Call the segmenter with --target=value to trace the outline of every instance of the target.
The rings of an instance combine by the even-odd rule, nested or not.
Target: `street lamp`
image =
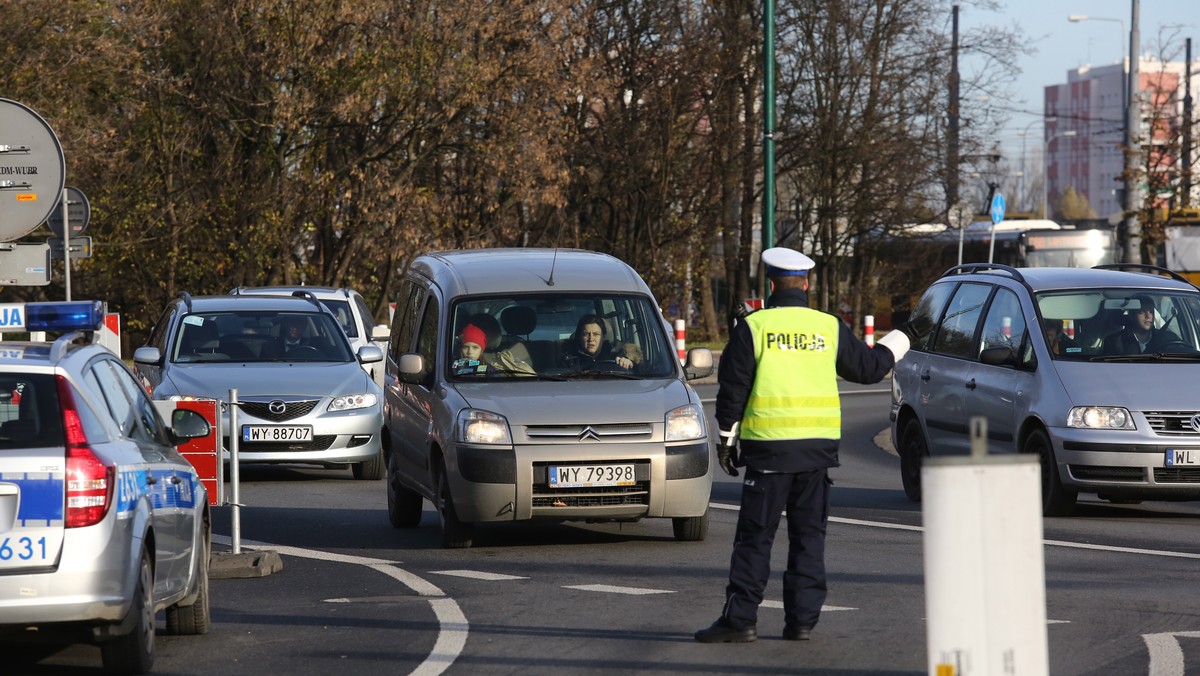
[[[1043,187],[1043,218],[1049,218],[1048,201],[1048,188],[1050,175],[1048,158],[1050,152],[1050,148],[1054,141],[1060,138],[1077,136],[1077,130],[1068,130],[1055,134],[1046,140],[1045,147],[1043,154],[1043,162],[1045,166],[1045,177]]]
[[[1096,17],[1088,15],[1076,14],[1068,15],[1068,21],[1076,23],[1084,21],[1099,21],[1114,22],[1120,25],[1122,45],[1122,54],[1124,54],[1124,42],[1126,34],[1124,21],[1122,19],[1105,17]],[[1122,110],[1128,109],[1128,103],[1127,80],[1126,74],[1127,70],[1124,61],[1124,56],[1122,56],[1122,79],[1121,92]]]
[[[1032,126],[1036,124],[1056,123],[1058,119],[1054,116],[1046,116],[1041,119],[1030,122],[1023,130],[1017,133],[1022,139],[1021,162],[1021,174],[1019,203],[1023,205],[1029,202],[1025,189],[1025,175],[1027,174],[1026,159],[1026,138],[1028,133]]]

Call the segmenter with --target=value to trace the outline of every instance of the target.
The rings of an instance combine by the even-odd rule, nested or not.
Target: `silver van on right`
[[[900,458],[903,487],[910,500],[921,500],[920,472],[924,457],[970,453],[969,420],[976,415],[986,417],[989,453],[1033,453],[1041,458],[1043,513],[1048,516],[1070,515],[1081,492],[1114,502],[1200,499],[1200,290],[1179,275],[1147,265],[1108,265],[1095,268],[1014,268],[996,264],[967,264],[950,269],[923,293],[906,326],[913,348],[896,367],[892,380],[891,434]]]

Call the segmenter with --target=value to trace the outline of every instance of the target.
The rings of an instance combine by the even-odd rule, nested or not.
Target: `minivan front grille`
[[[526,436],[532,441],[554,443],[575,442],[590,443],[628,442],[649,441],[653,436],[653,426],[648,423],[636,423],[634,424],[605,424],[547,425],[527,426],[525,430]]]
[[[1191,424],[1194,417],[1200,424],[1200,411],[1146,411],[1144,413],[1151,428],[1156,434],[1166,436],[1198,436],[1200,432]]]
[[[1070,465],[1069,469],[1071,476],[1079,480],[1098,481],[1145,482],[1144,468],[1138,467]]]
[[[1170,468],[1154,468],[1153,472],[1156,483],[1179,483],[1200,484],[1200,467],[1172,467]]]

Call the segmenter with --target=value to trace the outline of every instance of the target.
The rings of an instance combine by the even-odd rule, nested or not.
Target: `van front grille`
[[[533,486],[532,506],[536,508],[543,507],[580,507],[626,505],[640,505],[647,506],[649,502],[649,482],[638,482],[635,486],[580,488],[551,488],[543,484]]]
[[[1151,428],[1156,434],[1166,436],[1200,436],[1200,430],[1193,426],[1191,421],[1199,415],[1199,411],[1148,411],[1144,413]],[[1200,422],[1200,418],[1196,419]]]
[[[1144,469],[1139,467],[1121,467],[1099,466],[1069,465],[1070,475],[1080,480],[1098,481],[1145,482],[1145,477]]]
[[[527,438],[534,442],[561,443],[568,442],[593,443],[652,441],[653,427],[648,423],[636,423],[634,424],[602,424],[548,425],[526,426],[525,431]]]
[[[1170,468],[1154,468],[1154,476],[1156,483],[1181,483],[1200,484],[1200,467],[1172,467]]]

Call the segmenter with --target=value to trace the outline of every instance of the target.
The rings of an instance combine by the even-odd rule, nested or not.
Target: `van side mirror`
[[[420,383],[425,371],[424,359],[420,354],[412,353],[406,353],[401,355],[397,364],[398,377],[402,382],[413,383]]]
[[[133,356],[134,362],[137,363],[152,365],[159,365],[162,359],[162,355],[158,347],[150,346],[145,346],[136,349]]]
[[[385,342],[390,340],[390,328],[386,325],[382,324],[378,324],[371,329],[370,338],[373,341]]]
[[[710,348],[691,348],[687,352],[684,368],[687,379],[692,380],[708,377],[713,372],[713,356]]]
[[[1018,366],[1018,361],[1017,356],[1015,352],[1011,347],[1004,346],[983,349],[980,354],[980,361],[985,364],[994,365],[999,365]]]

